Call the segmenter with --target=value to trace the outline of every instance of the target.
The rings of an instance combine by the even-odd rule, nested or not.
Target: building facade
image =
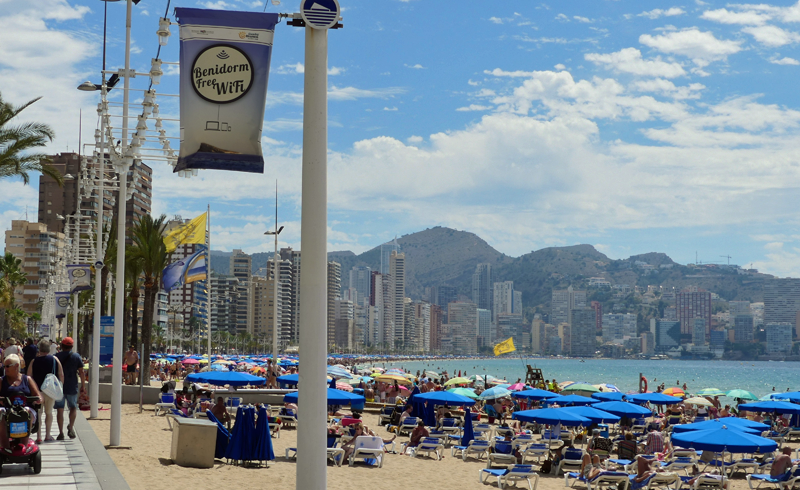
[[[694,318],[700,318],[705,320],[706,332],[706,338],[710,329],[712,312],[711,293],[707,291],[697,290],[685,290],[676,294],[676,308],[677,318],[681,325],[682,343],[687,343],[693,341],[694,329]]]
[[[793,325],[795,332],[795,336],[799,336],[797,317],[800,310],[800,279],[792,278],[776,279],[767,280],[764,284],[764,306],[763,321],[765,325],[770,324],[788,323]]]
[[[21,262],[20,266],[21,270],[26,276],[27,283],[15,289],[14,296],[16,304],[29,315],[37,312],[39,302],[44,300],[50,278],[55,280],[57,264],[64,265],[66,258],[66,239],[64,233],[49,231],[47,225],[43,223],[33,223],[22,220],[12,220],[11,229],[5,231],[5,253],[10,253]]]

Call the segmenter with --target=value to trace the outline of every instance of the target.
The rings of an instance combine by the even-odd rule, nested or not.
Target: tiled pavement
[[[4,464],[0,476],[0,490],[56,490],[128,490],[130,489],[81,413],[76,422],[77,438],[40,444],[42,456],[42,472],[36,476],[26,464]],[[52,434],[57,435],[58,430],[53,416]]]

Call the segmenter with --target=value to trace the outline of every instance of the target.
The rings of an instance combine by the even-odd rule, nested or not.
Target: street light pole
[[[276,195],[275,230],[271,232],[269,231],[265,232],[265,235],[274,235],[274,251],[273,260],[274,264],[273,277],[273,335],[272,358],[272,367],[277,377],[278,349],[278,287],[279,275],[278,244],[278,236],[285,227],[278,228],[277,221],[278,216],[277,213],[278,202],[277,193],[277,180],[276,183]]]
[[[125,270],[127,179],[127,174],[133,159],[132,149],[128,148],[122,158],[117,160],[117,167],[119,186],[118,209],[118,223],[116,281],[116,295],[113,352],[110,436],[109,440],[110,446],[119,446],[121,431],[121,409],[123,336],[123,321],[125,298]],[[130,77],[131,29],[132,0],[126,0],[126,33],[122,119],[122,129],[121,148],[127,148]]]
[[[101,96],[100,111],[100,127],[99,138],[96,142],[99,148],[97,160],[98,166],[98,187],[99,211],[96,232],[96,251],[95,274],[94,303],[94,319],[93,323],[90,384],[90,418],[98,418],[99,389],[100,328],[102,311],[102,276],[103,260],[104,256],[102,247],[103,239],[104,193],[105,165],[105,115],[101,109],[105,106],[107,93],[105,73],[102,73]]]

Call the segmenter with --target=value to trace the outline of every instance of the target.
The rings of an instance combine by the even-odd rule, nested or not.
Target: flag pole
[[[208,356],[209,368],[211,364],[211,293],[212,295],[210,268],[211,257],[210,252],[210,237],[211,233],[210,218],[211,218],[210,211],[210,202],[207,206],[207,225],[206,246],[207,244],[206,253],[207,283],[207,316],[208,338]]]

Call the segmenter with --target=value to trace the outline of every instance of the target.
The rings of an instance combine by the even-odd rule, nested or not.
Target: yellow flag
[[[506,340],[494,346],[494,355],[498,356],[506,353],[513,352],[517,349],[514,347],[513,337],[511,337]]]
[[[171,231],[168,235],[164,237],[164,241],[167,253],[170,253],[176,249],[178,245],[185,244],[205,244],[206,238],[206,226],[207,212],[193,219],[189,222]]]

